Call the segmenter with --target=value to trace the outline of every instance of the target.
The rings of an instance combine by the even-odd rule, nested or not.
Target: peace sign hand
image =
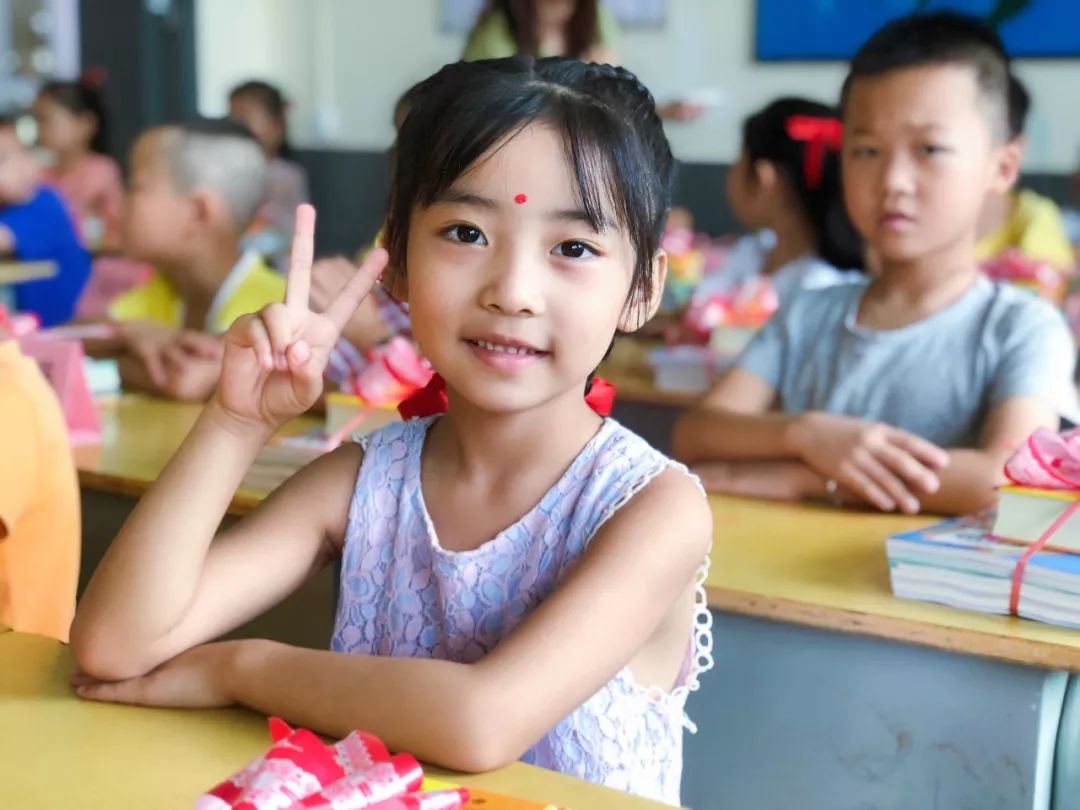
[[[315,211],[311,205],[301,205],[297,210],[285,302],[268,305],[257,313],[239,318],[226,333],[221,377],[215,398],[219,407],[228,415],[244,423],[274,430],[309,409],[322,393],[324,371],[331,351],[341,334],[342,328],[369,292],[387,262],[387,251],[378,248],[370,253],[325,312],[315,314],[309,306],[314,237]]]

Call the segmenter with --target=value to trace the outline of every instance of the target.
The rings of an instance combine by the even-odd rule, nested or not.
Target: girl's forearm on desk
[[[177,625],[193,600],[208,548],[238,486],[269,435],[253,427],[244,429],[232,423],[213,403],[204,410],[178,451],[136,506],[100,564],[79,605],[71,636],[77,657],[89,644],[96,650],[146,649]]]
[[[419,659],[354,655],[295,647],[271,641],[253,640],[239,642],[225,678],[225,692],[236,702],[263,713],[282,717],[289,722],[340,738],[359,727],[381,738],[391,750],[408,751],[424,761],[461,771],[489,771],[519,756],[501,741],[507,718],[485,716],[478,670],[473,666],[435,659]]]

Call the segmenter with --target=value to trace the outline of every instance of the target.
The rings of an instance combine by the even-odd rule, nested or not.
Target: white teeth
[[[480,348],[497,353],[506,353],[512,355],[524,355],[536,353],[532,349],[521,347],[509,346],[491,343],[483,340],[476,340],[475,342]]]

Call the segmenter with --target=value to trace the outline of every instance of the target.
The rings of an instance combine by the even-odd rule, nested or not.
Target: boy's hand
[[[223,413],[245,425],[272,430],[309,409],[317,400],[322,391],[323,375],[332,349],[348,320],[366,296],[387,262],[387,251],[378,248],[363,262],[322,314],[313,312],[309,305],[313,253],[315,210],[309,204],[298,207],[285,304],[271,304],[256,314],[239,318],[226,334],[221,378],[214,400]]]
[[[937,473],[948,464],[949,457],[946,451],[914,434],[888,425],[813,411],[797,421],[792,437],[795,447],[805,462],[827,478],[834,480],[883,511],[892,511],[898,508],[905,513],[916,514],[920,509],[920,497],[937,491],[940,485]]]
[[[166,349],[178,335],[177,330],[150,322],[133,322],[121,326],[126,342],[127,354],[140,362],[154,386],[164,385],[166,375],[163,356]]]
[[[311,303],[314,310],[321,313],[326,312],[340,293],[357,272],[357,266],[343,256],[337,256],[318,260],[313,263],[311,285]],[[381,318],[378,307],[373,297],[367,296],[361,302],[342,328],[341,336],[359,350],[364,351],[391,338],[393,334]]]

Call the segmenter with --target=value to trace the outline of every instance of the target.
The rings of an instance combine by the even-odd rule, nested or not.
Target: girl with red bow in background
[[[737,241],[719,271],[707,277],[694,292],[691,310],[715,294],[734,292],[762,276],[769,278],[782,307],[799,289],[820,288],[862,277],[863,245],[845,211],[840,180],[840,151],[843,127],[834,108],[802,98],[781,98],[748,117],[743,126],[742,148],[738,161],[730,167],[727,177],[727,199],[737,220],[752,233]]]

